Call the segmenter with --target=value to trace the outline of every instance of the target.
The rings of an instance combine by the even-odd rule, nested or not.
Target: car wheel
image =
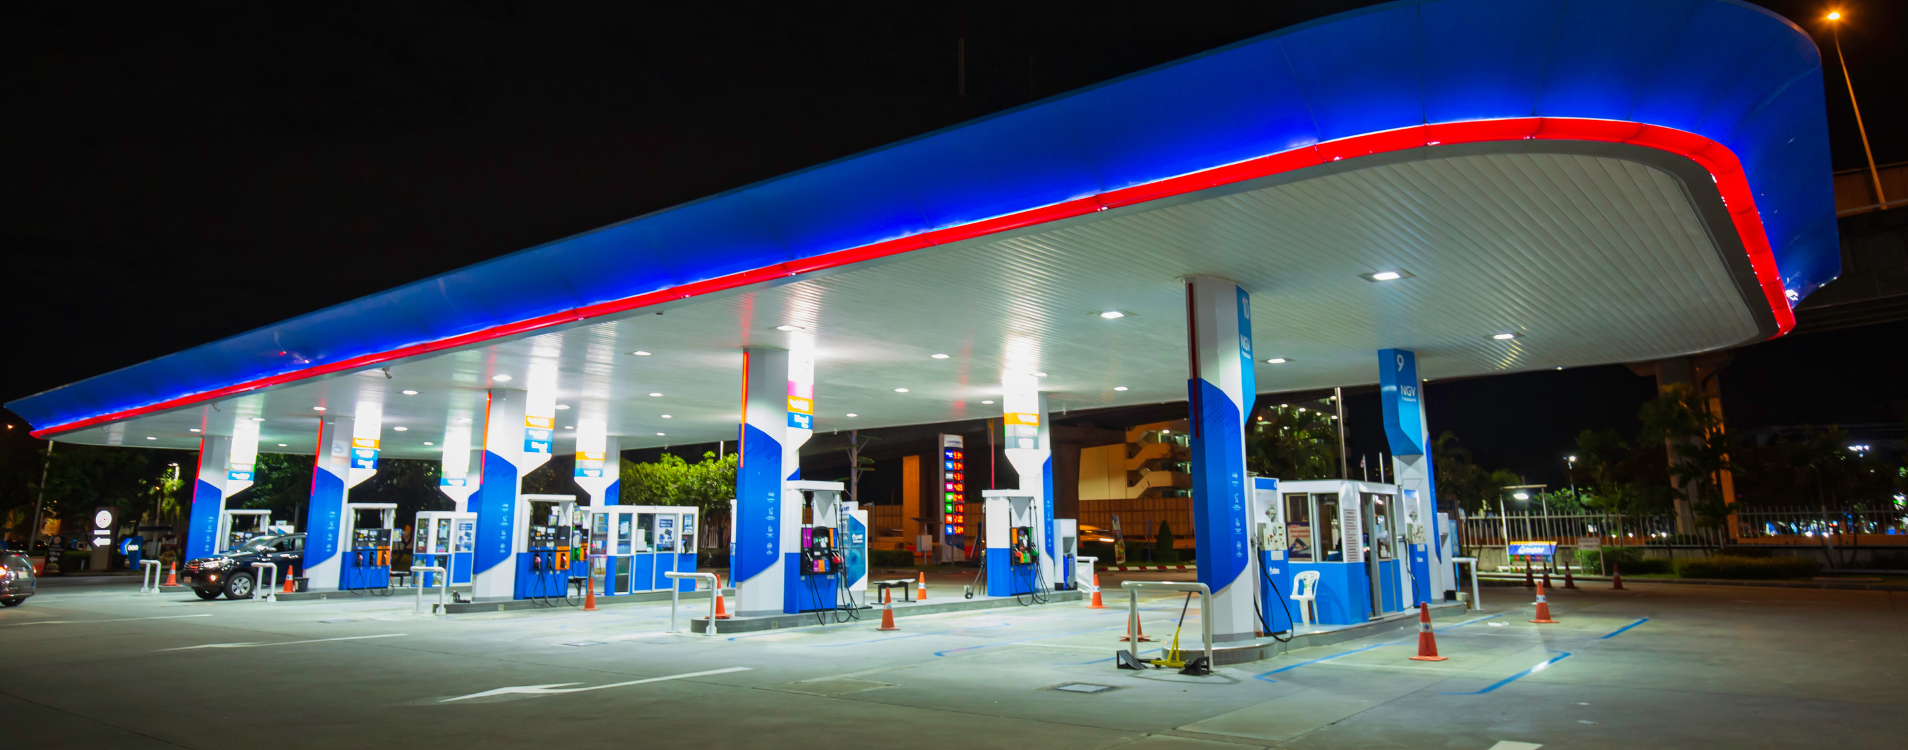
[[[18,597],[14,598],[10,598],[0,599],[0,606],[13,607],[20,605],[25,601],[25,597]]]
[[[193,589],[194,594],[204,600],[212,600],[218,598],[223,592],[218,589]]]
[[[251,573],[238,573],[229,577],[225,589],[225,595],[231,600],[247,599],[252,597],[254,588],[254,579]]]

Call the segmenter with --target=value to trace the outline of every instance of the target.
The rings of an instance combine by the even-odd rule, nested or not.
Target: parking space
[[[692,746],[787,747],[797,731],[829,746],[864,747],[934,744],[987,747],[1240,746],[1489,748],[1502,741],[1551,747],[1893,745],[1892,715],[1908,705],[1899,677],[1908,663],[1899,593],[1634,585],[1631,592],[1557,592],[1551,599],[1559,625],[1532,625],[1521,588],[1490,591],[1491,610],[1441,616],[1434,628],[1446,662],[1409,661],[1417,638],[1409,629],[1220,669],[1210,677],[1116,670],[1111,659],[1124,626],[1124,607],[1090,611],[1076,603],[904,617],[897,632],[877,632],[878,616],[844,624],[710,637],[667,633],[667,602],[585,612],[567,609],[443,617],[415,616],[402,597],[287,603],[201,602],[186,594],[136,595],[131,585],[49,585],[30,605],[0,613],[0,705],[22,747],[319,747],[422,744],[497,747],[553,742],[624,746],[640,738]],[[1183,602],[1161,595],[1141,603],[1148,634],[1170,639]],[[1196,649],[1197,606],[1189,610],[1182,646]]]

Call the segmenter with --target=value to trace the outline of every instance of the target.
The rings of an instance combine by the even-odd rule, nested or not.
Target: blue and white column
[[[583,418],[578,420],[573,481],[590,496],[592,508],[619,504],[620,481],[620,438],[607,435],[607,421],[600,418]]]
[[[516,595],[516,536],[525,530],[517,528],[517,516],[522,477],[551,459],[553,449],[555,402],[554,372],[541,373],[534,370],[527,379],[529,390],[492,389],[488,392],[481,482],[470,503],[477,516],[476,548],[473,557],[473,597],[479,599],[511,599]]]
[[[248,416],[242,415],[236,417],[232,436],[208,435],[202,438],[198,464],[189,516],[185,555],[188,560],[212,555],[219,549],[218,530],[226,499],[253,484],[256,449],[260,426]]]
[[[1256,396],[1252,351],[1249,294],[1232,281],[1210,277],[1191,277],[1186,280],[1191,371],[1189,385],[1193,498],[1198,579],[1212,590],[1212,622],[1215,643],[1254,638],[1258,629],[1251,595],[1257,571],[1250,550],[1244,422]]]
[[[481,452],[472,447],[474,423],[472,415],[467,411],[454,411],[446,424],[440,470],[440,490],[454,502],[454,511],[467,512],[470,496],[478,489],[480,476],[472,472],[473,466],[481,466],[482,458]]]
[[[1401,349],[1385,349],[1378,352],[1382,409],[1387,441],[1392,453],[1395,481],[1399,488],[1403,528],[1408,538],[1411,585],[1400,596],[1416,604],[1428,601],[1440,601],[1449,584],[1445,582],[1443,552],[1438,542],[1441,531],[1436,514],[1435,475],[1428,449],[1430,444],[1422,397],[1422,383],[1418,375],[1415,352]]]
[[[791,452],[785,447],[793,418],[789,410],[790,352],[778,349],[744,348],[743,355],[744,374],[734,534],[731,562],[739,616],[766,616],[785,612],[784,585],[785,564],[784,544],[794,545],[800,515],[783,513],[783,484],[796,470],[787,464]]]
[[[306,538],[301,568],[308,590],[332,590],[337,588],[341,575],[342,558],[340,554],[343,508],[350,484],[355,419],[347,417],[325,417],[321,421],[305,524]]]
[[[1051,427],[1048,423],[1048,397],[1040,392],[1038,375],[1018,370],[1008,370],[1003,373],[1001,399],[1005,437],[1004,454],[1018,475],[1018,489],[1034,496],[1043,531],[1038,536],[1041,577],[1050,585],[1057,580],[1054,529]],[[1005,565],[1006,548],[990,548],[985,553],[991,558],[998,555]],[[988,540],[995,545],[1005,540]],[[990,569],[990,585],[995,576]]]

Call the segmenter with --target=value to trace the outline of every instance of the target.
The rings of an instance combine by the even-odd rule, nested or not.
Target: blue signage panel
[[[1508,554],[1512,556],[1549,557],[1554,556],[1557,544],[1553,542],[1513,542],[1510,546]]]
[[[1385,349],[1379,351],[1381,402],[1386,435],[1393,455],[1425,455],[1425,433],[1420,405],[1420,384],[1413,352],[1400,349]]]

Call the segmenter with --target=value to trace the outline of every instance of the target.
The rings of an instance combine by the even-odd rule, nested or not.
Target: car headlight
[[[231,566],[233,561],[229,558],[212,558],[201,563],[201,568],[218,569],[222,569]]]

